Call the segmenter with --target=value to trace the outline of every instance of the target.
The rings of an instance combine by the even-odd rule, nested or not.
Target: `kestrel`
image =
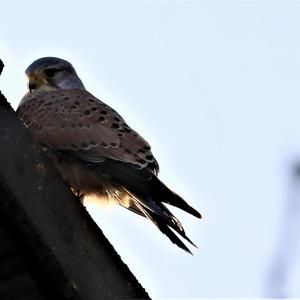
[[[182,225],[163,203],[171,204],[201,219],[200,213],[190,206],[178,195],[165,186],[158,178],[159,166],[151,151],[151,147],[145,139],[127,125],[125,121],[117,112],[87,91],[72,65],[65,60],[53,57],[44,57],[35,61],[27,68],[25,72],[29,80],[29,90],[22,99],[17,110],[20,118],[31,131],[33,135],[53,162],[65,181],[72,189],[74,193],[82,198],[91,195],[111,200],[132,211],[151,220],[173,243],[191,254],[190,251],[174,231],[190,243],[195,246],[186,235]]]

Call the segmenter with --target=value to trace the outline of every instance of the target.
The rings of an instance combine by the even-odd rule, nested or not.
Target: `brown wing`
[[[150,145],[137,133],[129,127],[121,116],[110,107],[86,91],[74,89],[69,90],[53,90],[26,94],[20,104],[17,111],[20,117],[27,126],[32,130],[35,137],[40,143],[52,149],[76,151],[83,154],[85,160],[96,162],[108,158],[136,165],[142,168],[150,165],[154,172],[158,172],[159,167],[151,151]]]

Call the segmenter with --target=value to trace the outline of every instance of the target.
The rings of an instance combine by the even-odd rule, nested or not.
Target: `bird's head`
[[[30,92],[41,91],[45,90],[66,89],[70,89],[75,88],[84,90],[85,88],[72,65],[65,60],[59,58],[53,57],[44,57],[35,61],[27,68],[25,72],[27,76],[29,81],[28,86]]]

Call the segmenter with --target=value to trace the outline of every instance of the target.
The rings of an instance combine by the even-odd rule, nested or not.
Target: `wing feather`
[[[68,150],[77,152],[78,158],[82,154],[81,158],[92,162],[103,161],[103,158],[109,158],[132,164],[140,168],[150,167],[156,174],[160,168],[152,153],[150,145],[136,132],[129,127],[121,116],[114,110],[88,92],[83,90],[73,89],[64,90],[60,89],[26,94],[22,100],[17,111],[20,117],[25,124],[32,129],[34,135],[40,143],[49,148],[57,150]]]

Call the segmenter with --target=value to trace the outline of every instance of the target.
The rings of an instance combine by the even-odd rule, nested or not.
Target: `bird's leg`
[[[71,189],[72,191],[79,200],[80,200],[81,204],[83,204],[85,195],[80,192],[80,190],[72,188]]]
[[[83,203],[84,205],[84,199],[85,195],[83,194],[77,194],[76,196],[78,197],[82,205]]]

